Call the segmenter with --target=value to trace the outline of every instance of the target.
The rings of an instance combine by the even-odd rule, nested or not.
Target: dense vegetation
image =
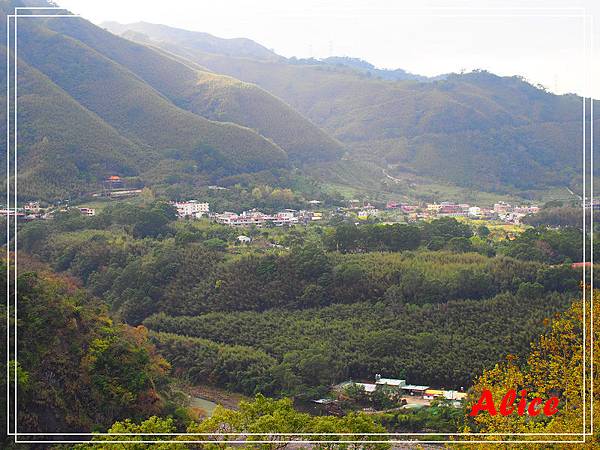
[[[532,343],[531,351],[521,359],[511,355],[504,361],[488,369],[477,379],[468,399],[471,403],[475,402],[483,389],[489,389],[495,401],[499,402],[508,389],[526,390],[528,399],[538,396],[544,399],[557,395],[560,401],[558,413],[548,418],[541,415],[535,418],[513,414],[509,416],[482,414],[468,420],[464,430],[473,432],[490,433],[539,433],[543,436],[547,433],[578,433],[582,430],[590,430],[590,406],[592,402],[596,410],[600,398],[596,388],[590,393],[590,383],[596,384],[598,380],[597,372],[590,374],[590,361],[597,365],[600,346],[597,335],[599,312],[598,304],[590,306],[590,294],[585,305],[581,302],[576,302],[556,319],[541,338]],[[591,436],[586,440],[591,449],[597,447],[598,434],[592,431]],[[547,437],[520,436],[519,439],[549,439]],[[567,440],[566,436],[554,436],[550,440]],[[584,388],[583,374],[585,370],[588,388]],[[489,435],[483,439],[494,441],[497,437]],[[591,339],[591,332],[595,333],[593,345]],[[481,447],[490,448],[491,442]],[[596,290],[594,297],[599,296]],[[584,338],[587,344],[584,348]]]
[[[581,272],[570,267],[570,262],[579,260],[582,233],[575,229],[531,229],[514,239],[493,240],[485,227],[475,229],[454,219],[442,219],[417,225],[350,225],[281,229],[245,230],[259,242],[280,242],[282,246],[246,247],[236,244],[237,230],[201,221],[173,221],[174,212],[169,205],[155,201],[140,207],[117,202],[90,219],[72,210],[49,221],[27,224],[20,233],[20,247],[80,279],[90,292],[104,299],[115,314],[132,326],[143,324],[151,330],[151,339],[180,375],[193,383],[209,383],[247,394],[292,395],[309,398],[324,393],[330,384],[349,378],[371,378],[375,372],[407,378],[410,382],[459,388],[468,386],[473,377],[508,353],[525,354],[532,339],[541,332],[544,319],[565,308],[577,293]]]
[[[38,264],[33,265],[33,270],[27,270],[28,259],[20,255],[18,285],[18,363],[16,367],[13,354],[10,365],[11,373],[16,370],[19,395],[18,423],[21,431],[41,432],[95,430],[103,430],[115,421],[130,418],[142,419],[154,414],[175,414],[178,407],[167,376],[170,366],[157,352],[148,339],[147,332],[143,327],[134,328],[113,322],[107,314],[105,306],[76,285],[73,279],[54,274]],[[6,344],[6,312],[3,308],[1,325],[3,348]],[[6,281],[6,266],[3,262],[0,273],[4,285]],[[2,416],[4,424],[6,409],[2,408]],[[2,390],[7,385],[3,377]],[[6,373],[4,360],[2,370]]]
[[[204,435],[172,436],[157,436],[156,440],[176,440],[171,444],[154,444],[162,449],[198,448],[207,449],[221,449],[228,445],[226,441],[239,441],[233,444],[238,448],[272,450],[288,447],[286,441],[302,440],[315,442],[310,447],[325,450],[346,449],[357,444],[344,444],[344,441],[375,441],[359,446],[366,450],[389,449],[386,436],[369,435],[369,433],[384,433],[385,429],[377,419],[364,413],[352,413],[343,417],[325,416],[314,416],[296,411],[289,399],[273,400],[258,394],[253,402],[241,401],[239,410],[233,411],[218,407],[212,416],[199,423],[191,423],[187,429],[187,433],[205,433]],[[152,417],[140,423],[136,423],[128,420],[115,423],[109,430],[115,433],[172,433],[176,429],[172,420]],[[104,449],[121,448],[110,444],[102,444],[111,437],[96,437],[93,444],[80,446],[86,449],[93,449],[99,446]],[[208,444],[186,444],[186,441],[208,440]],[[136,449],[151,448],[146,444],[135,444]],[[313,435],[307,433],[329,433],[329,435]],[[132,440],[142,440],[141,436],[134,436]],[[225,432],[238,434],[228,435],[217,434]],[[241,446],[239,440],[246,441]]]

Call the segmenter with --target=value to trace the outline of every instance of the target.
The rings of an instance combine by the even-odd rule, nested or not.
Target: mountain
[[[331,56],[320,61],[327,64],[344,67],[349,67],[368,75],[387,80],[407,80],[428,81],[432,81],[446,78],[446,75],[441,75],[434,77],[428,77],[411,73],[402,69],[383,69],[377,68],[372,64],[364,60],[357,58],[347,57]]]
[[[224,74],[258,85],[287,102],[295,109],[347,146],[349,153],[345,159],[362,168],[374,182],[433,181],[473,189],[503,193],[545,189],[566,185],[575,188],[581,184],[582,99],[575,95],[555,95],[531,84],[519,77],[501,77],[485,71],[448,75],[435,79],[407,79],[379,76],[373,66],[366,62],[350,58],[331,58],[325,61],[309,60],[258,59],[215,51],[207,53],[178,38],[175,32],[167,37],[147,24],[143,28],[133,27],[138,35],[169,52],[186,58],[216,73]],[[333,172],[318,169],[326,178]]]
[[[124,25],[117,22],[109,21],[99,25],[115,34],[123,34],[127,32],[139,33],[141,35],[151,35],[160,42],[169,42],[177,45],[184,43],[186,47],[209,53],[213,53],[241,57],[246,57],[263,60],[278,60],[285,59],[272,51],[250,39],[242,38],[224,39],[202,32],[190,31],[171,27],[159,24],[153,24],[145,22],[138,22]]]
[[[183,176],[190,183],[214,181],[222,176],[285,168],[308,161],[333,159],[343,151],[342,146],[284,102],[256,86],[203,70],[198,66],[157,49],[118,37],[80,18],[42,18],[19,22],[19,125],[20,195],[51,198],[81,193],[98,187],[105,176],[115,173],[140,178],[143,184],[168,183]],[[2,12],[11,11],[17,2],[2,2]],[[1,79],[5,93],[6,80],[4,72]]]

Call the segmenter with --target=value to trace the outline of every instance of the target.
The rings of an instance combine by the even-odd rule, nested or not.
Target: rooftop
[[[377,380],[376,379],[376,384],[394,386],[403,386],[406,384],[406,380],[397,379],[381,378]]]
[[[429,386],[414,385],[408,384],[410,385],[404,385],[400,387],[405,390],[422,391],[429,389]]]

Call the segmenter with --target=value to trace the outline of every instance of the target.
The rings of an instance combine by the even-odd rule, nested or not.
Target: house
[[[333,388],[338,391],[342,391],[346,389],[351,386],[355,385],[363,388],[365,392],[370,395],[377,389],[377,385],[372,383],[356,382],[352,380],[340,383]]]
[[[461,216],[465,215],[463,208],[459,205],[447,202],[443,202],[439,205],[438,214],[441,216],[454,217]]]
[[[434,213],[438,213],[442,207],[442,205],[435,203],[431,203],[433,204],[427,204],[426,207],[428,212]]]
[[[16,211],[13,209],[1,209],[0,211],[0,215],[8,217],[15,217],[18,219],[23,219],[27,218],[25,213],[20,211]]]
[[[200,217],[204,214],[209,214],[209,202],[199,202],[195,200],[190,200],[183,202],[170,202],[177,210],[178,216],[182,218],[189,217]]]
[[[406,394],[413,396],[424,396],[425,391],[429,389],[429,386],[415,385],[410,384],[406,384],[400,387]]]
[[[405,385],[406,385],[406,380],[396,379],[386,378],[382,378],[380,374],[376,374],[375,379],[375,384],[378,386],[384,386],[396,388],[400,388]]]
[[[417,205],[401,205],[400,207],[403,212],[408,213],[412,213],[416,211],[420,207]]]
[[[473,206],[468,208],[468,216],[474,218],[479,218],[482,216],[482,212],[481,208],[476,206]]]
[[[115,175],[111,175],[106,178],[104,182],[105,188],[110,190],[123,187],[123,181],[120,176]]]
[[[571,264],[571,268],[576,269],[586,267],[592,267],[592,263],[590,262],[577,262]]]
[[[271,220],[274,218],[258,211],[254,210],[252,211],[246,211],[239,215],[231,212],[225,212],[221,214],[217,214],[215,217],[217,222],[226,225],[235,227],[250,226],[262,227],[267,220]]]
[[[77,209],[82,213],[80,214],[82,214],[89,217],[94,216],[95,216],[96,212],[97,211],[93,208],[81,207]]]
[[[287,226],[294,225],[298,223],[298,217],[296,217],[293,211],[283,211],[285,212],[280,212],[275,215],[272,219],[273,224],[276,226],[282,226],[286,225]]]
[[[503,214],[507,214],[510,210],[511,209],[511,205],[504,202],[498,202],[500,203],[495,203],[493,209],[494,212],[499,215]]]
[[[455,390],[444,390],[443,393],[444,398],[450,400],[462,400],[466,398],[468,393],[464,392],[460,392]]]
[[[456,401],[460,401],[467,397],[467,393],[454,390],[427,389],[423,395],[423,399],[430,400],[437,399],[435,398]],[[460,406],[460,402],[458,404],[454,406]]]
[[[24,205],[24,210],[27,211],[37,214],[41,211],[41,208],[39,202],[29,202]]]
[[[299,223],[299,218],[295,210],[287,210],[279,212],[274,215],[268,215],[256,210],[242,212],[240,215],[230,212],[225,212],[214,216],[217,223],[235,227],[246,226],[252,226],[261,227],[268,223],[272,224],[275,226],[291,226]]]
[[[238,242],[245,244],[250,243],[252,239],[250,237],[243,235],[238,235],[237,238]]]
[[[435,389],[427,389],[423,394],[423,398],[425,399],[432,400],[436,398],[443,398],[444,396],[444,392],[446,391]]]
[[[108,192],[107,196],[112,198],[116,198],[133,197],[138,195],[143,191],[140,189],[131,189],[127,190],[112,190]]]

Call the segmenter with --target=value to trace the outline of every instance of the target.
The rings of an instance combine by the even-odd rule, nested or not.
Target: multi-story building
[[[170,202],[177,210],[179,217],[201,217],[201,216],[209,213],[209,202],[199,202],[195,200],[191,200],[184,202]]]
[[[238,215],[238,214],[231,212],[225,212],[214,216],[217,223],[237,227],[243,227],[252,226],[261,227],[268,223],[272,224],[275,226],[291,226],[299,223],[299,214],[293,210],[288,210],[276,213],[275,215],[268,215],[256,210],[245,211]]]

